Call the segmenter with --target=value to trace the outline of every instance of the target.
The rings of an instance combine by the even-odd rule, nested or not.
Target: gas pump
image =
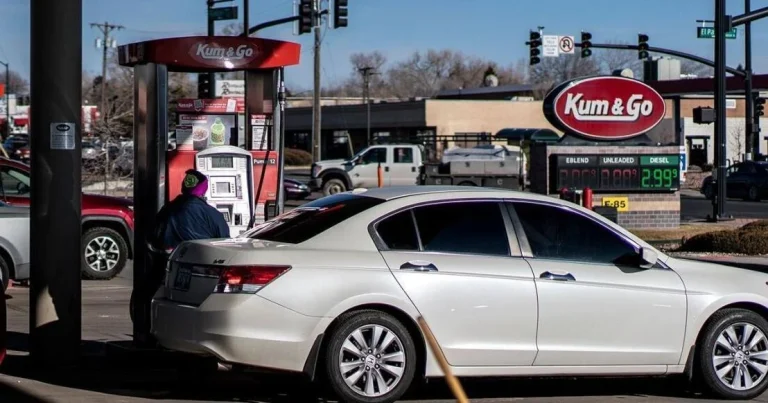
[[[230,236],[235,237],[239,235],[247,229],[250,219],[254,216],[253,177],[252,163],[253,157],[250,152],[234,146],[222,146],[198,152],[196,160],[196,169],[208,177],[209,187],[205,196],[208,203],[222,213],[230,228]]]
[[[195,36],[160,39],[119,46],[119,65],[134,68],[134,202],[135,219],[134,242],[134,344],[152,346],[150,334],[150,305],[153,289],[151,273],[164,269],[164,265],[152,261],[149,243],[155,226],[155,218],[161,206],[177,195],[183,174],[187,169],[204,167],[209,176],[220,177],[214,183],[227,183],[209,190],[209,201],[217,205],[232,205],[230,214],[232,235],[237,235],[244,225],[264,221],[268,210],[282,211],[283,202],[282,187],[283,147],[283,115],[285,103],[284,67],[299,64],[301,51],[299,44],[268,39],[233,36]],[[243,108],[229,100],[190,100],[185,116],[176,133],[177,148],[168,152],[168,72],[198,73],[244,71],[246,87]],[[213,117],[209,116],[211,103],[225,109]],[[232,156],[232,169],[220,166],[225,156]],[[240,177],[242,200],[238,198],[236,177]],[[244,124],[244,139],[238,130]],[[225,187],[232,186],[234,180],[234,193]],[[229,213],[230,207],[221,207]],[[239,223],[234,219],[241,214]]]

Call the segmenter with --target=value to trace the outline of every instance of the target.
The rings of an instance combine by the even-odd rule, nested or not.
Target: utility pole
[[[320,101],[321,83],[320,79],[321,69],[320,59],[321,45],[321,27],[320,0],[313,0],[314,28],[314,75],[313,98],[313,125],[312,129],[313,145],[313,159],[316,162],[321,160],[321,143],[322,139],[321,132],[321,106]]]
[[[372,142],[370,126],[370,110],[371,106],[370,97],[370,76],[377,74],[374,67],[368,66],[364,67],[358,68],[358,72],[362,73],[363,79],[363,85],[364,83],[363,94],[364,100],[367,106],[367,144],[371,146]]]
[[[10,76],[9,63],[5,62],[0,62],[5,68],[5,88],[6,114],[6,131],[4,139],[8,138],[11,134],[10,121]],[[18,96],[17,98],[17,105],[18,103]]]
[[[101,104],[100,109],[102,122],[106,119],[107,112],[106,101],[107,72],[108,54],[108,49],[114,41],[110,35],[111,31],[124,29],[124,27],[120,25],[113,25],[105,21],[103,24],[93,23],[90,24],[92,28],[98,28],[102,34],[101,44],[97,43],[97,47],[101,45],[102,51],[102,64],[101,87]]]

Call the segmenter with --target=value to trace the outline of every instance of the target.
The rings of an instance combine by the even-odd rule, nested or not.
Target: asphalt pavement
[[[161,401],[168,402],[324,402],[327,394],[321,391],[322,386],[310,385],[301,378],[223,370],[205,381],[180,377],[178,372],[164,364],[162,359],[149,359],[140,368],[114,363],[105,352],[105,342],[130,342],[132,329],[128,313],[132,269],[130,265],[119,277],[110,281],[84,281],[82,299],[83,350],[86,358],[82,367],[51,377],[33,369],[28,360],[28,334],[29,294],[27,288],[15,287],[8,291],[10,343],[11,354],[0,370],[0,402],[21,403],[25,402],[56,403],[62,402],[103,403],[124,402],[128,403]],[[462,381],[468,395],[473,402],[528,402],[533,403],[556,402],[590,403],[637,402],[711,402],[697,393],[688,390],[687,385],[678,378],[588,379],[518,379],[466,379]],[[416,403],[438,403],[455,401],[442,380],[434,380],[418,387],[403,400]],[[767,395],[754,401],[768,402]]]

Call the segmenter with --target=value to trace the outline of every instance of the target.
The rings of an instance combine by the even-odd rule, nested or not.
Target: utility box
[[[694,123],[699,124],[710,124],[715,122],[716,116],[715,109],[710,107],[697,107],[693,109],[693,119]]]

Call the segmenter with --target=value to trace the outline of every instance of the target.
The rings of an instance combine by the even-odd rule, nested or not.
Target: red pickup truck
[[[133,205],[131,200],[120,198],[89,194],[82,194],[82,240],[83,247],[82,272],[83,278],[105,280],[113,278],[120,273],[125,266],[128,259],[132,259],[134,222]],[[12,206],[30,206],[30,166],[7,158],[0,157],[0,201]]]

